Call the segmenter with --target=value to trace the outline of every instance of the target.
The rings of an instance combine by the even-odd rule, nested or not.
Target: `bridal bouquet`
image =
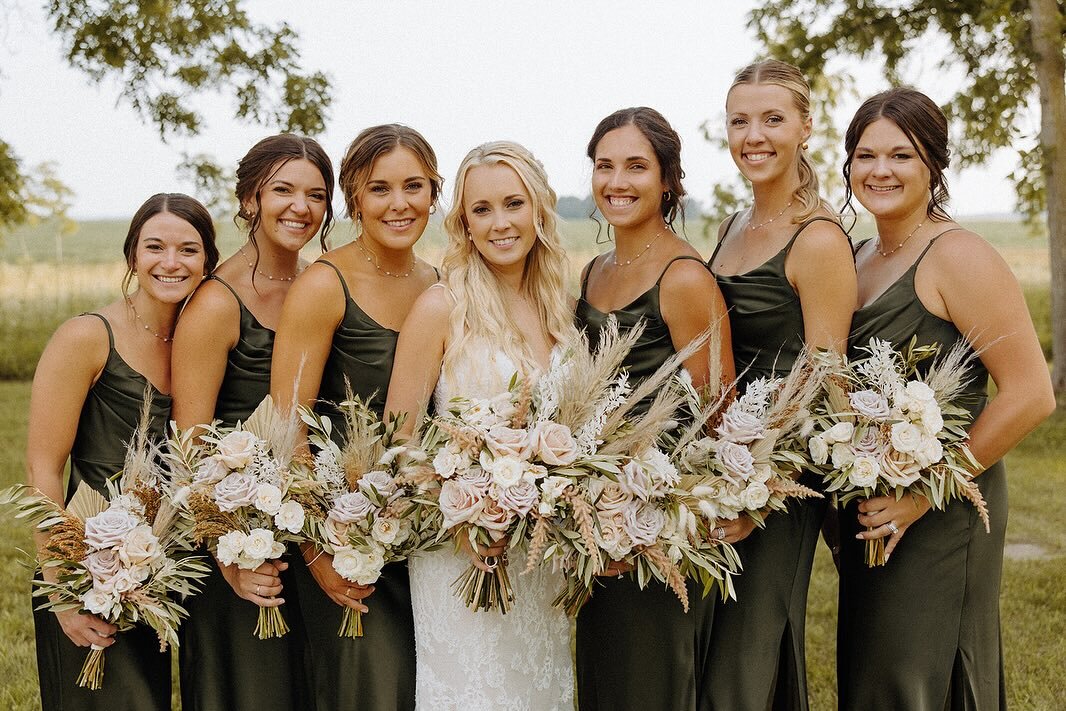
[[[184,554],[194,546],[178,523],[178,512],[166,494],[164,478],[158,472],[158,451],[147,436],[148,410],[146,405],[117,483],[108,481],[108,499],[82,481],[65,509],[35,488],[21,485],[0,492],[0,505],[9,505],[48,537],[38,561],[42,571],[51,571],[53,580],[33,581],[44,601],[39,608],[58,612],[73,610],[94,614],[124,631],[144,622],[158,634],[161,652],[178,643],[177,627],[188,614],[178,600],[199,590],[197,581],[207,575],[209,569],[201,558]],[[101,689],[104,671],[104,648],[93,644],[77,680],[78,685],[94,690]]]
[[[300,424],[297,416],[281,416],[268,395],[247,421],[232,428],[206,426],[197,438],[194,432],[175,433],[168,442],[170,452],[167,458],[181,487],[175,499],[187,510],[193,538],[199,544],[207,543],[221,564],[251,570],[285,553],[285,543],[301,541],[306,518],[305,506],[313,505],[315,484],[305,464],[293,460],[300,434]],[[283,636],[289,629],[279,608],[260,608],[255,634],[261,639]]]
[[[411,468],[425,462],[426,456],[420,449],[399,442],[396,433],[403,420],[392,415],[383,421],[349,390],[347,400],[340,405],[347,427],[346,441],[341,447],[331,440],[332,421],[307,409],[301,409],[301,416],[308,429],[309,441],[316,451],[312,472],[319,488],[320,505],[309,509],[308,539],[333,557],[333,568],[346,580],[359,585],[369,585],[376,582],[386,564],[406,559],[411,553],[431,547],[439,530],[439,511],[416,504],[419,488],[407,475]],[[354,638],[363,636],[361,612],[346,606],[338,636]]]
[[[989,522],[986,504],[972,474],[980,468],[969,450],[966,426],[971,420],[970,412],[955,403],[967,384],[964,376],[975,355],[966,342],[960,341],[930,367],[923,377],[917,373],[917,363],[938,354],[938,345],[917,347],[914,339],[901,354],[884,340],[872,339],[865,349],[869,356],[846,365],[842,372],[827,381],[825,398],[815,417],[816,425],[808,446],[813,462],[823,470],[827,492],[833,492],[841,504],[857,499],[892,494],[898,499],[909,492],[926,497],[934,508],[943,509],[951,499],[967,499],[976,507],[988,530]],[[867,540],[866,561],[869,567],[885,564],[883,539]]]
[[[713,530],[717,520],[732,520],[745,513],[762,527],[766,513],[787,510],[787,498],[822,497],[820,493],[797,482],[798,476],[811,465],[804,436],[813,425],[809,412],[820,394],[829,366],[827,360],[803,354],[786,377],[759,378],[750,382],[742,396],[733,399],[725,389],[717,393],[699,393],[685,381],[688,407],[697,416],[672,444],[671,455],[683,475],[682,488],[688,495],[686,501],[693,513],[702,515]]]
[[[679,489],[681,474],[660,447],[661,434],[674,428],[683,396],[674,375],[683,360],[705,345],[710,334],[700,337],[633,389],[621,364],[641,333],[641,326],[620,335],[613,320],[602,332],[598,348],[592,353],[582,339],[541,377],[534,391],[533,431],[549,433],[555,455],[539,483],[526,570],[548,563],[564,571],[566,585],[554,602],[573,617],[592,593],[595,579],[613,561],[632,563],[641,588],[655,579],[668,585],[688,610],[687,576],[702,580],[706,594],[715,585],[731,591],[731,575],[740,569],[734,549],[698,535],[698,526]],[[648,409],[639,415],[633,406],[651,394],[656,394]]]

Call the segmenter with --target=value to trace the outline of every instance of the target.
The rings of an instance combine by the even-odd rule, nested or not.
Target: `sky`
[[[256,21],[272,24],[285,20],[297,31],[304,66],[330,74],[334,97],[326,132],[318,138],[336,165],[348,143],[363,127],[397,121],[419,129],[436,149],[448,197],[455,169],[468,149],[487,140],[510,139],[526,145],[543,163],[559,195],[587,195],[591,171],[584,153],[588,138],[599,120],[619,107],[649,105],[664,113],[682,137],[686,190],[706,203],[716,183],[734,179],[737,171],[728,155],[703,139],[699,128],[704,121],[723,122],[725,94],[737,69],[757,58],[758,46],[745,23],[752,2],[691,0],[651,3],[641,0],[391,0],[387,2],[308,0],[256,0],[245,3]],[[120,100],[120,86],[113,79],[97,84],[64,63],[60,42],[49,32],[41,0],[0,1],[0,134],[27,166],[54,160],[59,178],[75,191],[71,215],[77,219],[128,218],[147,196],[160,191],[192,191],[174,173],[183,153],[206,153],[231,169],[252,144],[275,130],[236,121],[230,98],[211,94],[196,101],[207,117],[201,135],[162,142],[157,132]],[[1005,178],[1015,162],[1010,151],[1000,151],[987,166],[949,175],[956,215],[1010,212],[1014,192]],[[917,60],[910,81],[942,103],[950,96],[951,86],[928,60]],[[863,97],[887,87],[876,65],[850,65]],[[861,97],[844,105],[837,120],[842,130]]]

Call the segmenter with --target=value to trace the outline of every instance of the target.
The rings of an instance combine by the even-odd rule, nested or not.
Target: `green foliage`
[[[216,219],[231,217],[237,213],[238,204],[233,187],[236,183],[235,171],[226,171],[208,156],[203,154],[193,155],[183,154],[183,158],[178,167],[178,174],[181,179],[194,183],[196,197],[204,204]]]
[[[24,221],[26,216],[25,207],[22,200],[22,191],[24,183],[24,178],[21,172],[19,160],[12,150],[9,144],[0,139],[0,232]]]

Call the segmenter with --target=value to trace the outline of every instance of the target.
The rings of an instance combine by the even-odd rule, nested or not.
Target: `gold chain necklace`
[[[649,251],[652,246],[667,232],[668,227],[664,227],[652,240],[647,243],[641,252],[632,258],[624,262],[619,262],[617,256],[617,247],[612,258],[615,266],[618,267],[626,267],[636,261]]]
[[[268,274],[257,268],[253,262],[249,259],[242,246],[239,251],[246,262],[248,267],[260,275],[272,281],[291,282],[299,275],[299,268],[293,276],[283,277],[278,277]]]
[[[376,270],[383,275],[395,278],[407,278],[412,274],[418,260],[412,254],[412,261],[407,271],[402,273],[394,273],[388,270],[383,269],[377,261],[377,257],[362,244],[361,238],[356,238],[355,243],[366,257],[366,261],[372,263]]]
[[[769,225],[784,214],[794,203],[794,198],[776,215],[772,218],[764,222],[755,225],[751,224],[750,219],[746,229],[753,231]],[[754,217],[756,207],[753,203],[751,210],[751,217]]]
[[[166,336],[156,332],[150,328],[148,324],[141,319],[131,298],[127,297],[126,301],[132,310],[136,320],[147,331],[152,335],[165,343],[168,343],[172,341],[172,335]]]
[[[905,239],[900,242],[897,246],[886,252],[882,250],[882,238],[878,233],[877,252],[883,257],[887,257],[894,253],[903,247],[911,238],[926,222],[927,218],[923,218],[923,220],[909,233]]]

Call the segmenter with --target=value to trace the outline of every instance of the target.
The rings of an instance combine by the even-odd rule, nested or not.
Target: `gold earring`
[[[806,142],[804,142],[803,144],[802,142],[801,149],[804,150],[808,150],[809,146],[810,145]]]
[[[436,210],[436,205],[432,204],[429,209],[429,214],[435,214]]]

